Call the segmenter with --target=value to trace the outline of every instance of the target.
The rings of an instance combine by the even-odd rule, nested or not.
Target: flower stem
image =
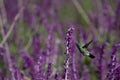
[[[12,31],[15,26],[16,23],[19,18],[21,13],[23,10],[23,8],[21,8],[17,15],[15,17],[13,21],[12,25],[11,25],[9,30],[3,39],[1,43],[2,46],[6,41],[10,35]],[[3,32],[3,31],[2,30],[2,32]]]
[[[73,4],[74,4],[78,11],[82,16],[87,23],[88,23],[89,25],[90,21],[87,15],[83,9],[82,7],[77,0],[72,0]]]

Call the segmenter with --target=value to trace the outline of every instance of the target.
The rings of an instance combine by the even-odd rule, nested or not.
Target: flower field
[[[120,80],[120,0],[0,0],[0,80]]]

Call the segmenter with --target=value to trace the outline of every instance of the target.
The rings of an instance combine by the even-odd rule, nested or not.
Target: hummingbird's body
[[[81,53],[85,56],[87,56],[91,58],[95,58],[95,56],[93,55],[86,49],[88,46],[92,41],[90,41],[90,42],[86,44],[83,46],[81,44],[77,43],[76,44],[77,47],[80,52]]]

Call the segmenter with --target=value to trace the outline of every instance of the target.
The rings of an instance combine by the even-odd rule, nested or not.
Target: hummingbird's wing
[[[88,47],[90,43],[92,43],[93,40],[90,41],[83,46],[82,48],[87,48]]]

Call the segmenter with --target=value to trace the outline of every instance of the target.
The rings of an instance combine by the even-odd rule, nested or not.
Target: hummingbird
[[[88,45],[92,43],[92,40],[90,41],[84,45],[83,44],[83,47],[81,43],[76,43],[76,46],[80,53],[81,53],[85,56],[87,56],[93,59],[94,58],[96,57],[92,54],[91,53],[91,52],[87,50],[87,47],[90,46]]]

